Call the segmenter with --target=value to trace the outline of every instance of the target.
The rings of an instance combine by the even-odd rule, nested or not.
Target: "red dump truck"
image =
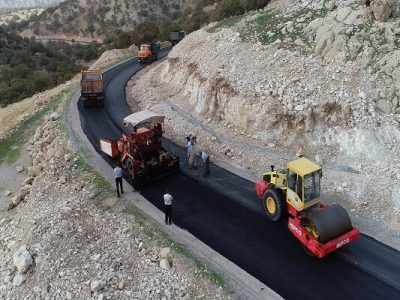
[[[103,105],[104,99],[104,86],[103,81],[102,74],[101,70],[89,70],[85,71],[81,71],[81,98],[84,107],[95,106],[99,106]]]

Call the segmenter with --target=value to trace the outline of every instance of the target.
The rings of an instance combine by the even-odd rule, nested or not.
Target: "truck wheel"
[[[134,164],[132,159],[131,158],[127,158],[126,161],[126,166],[127,170],[130,175],[134,176]]]
[[[263,197],[263,201],[264,209],[268,217],[273,221],[278,221],[282,216],[284,211],[285,205],[285,198],[281,190],[276,188],[269,188],[265,193]]]

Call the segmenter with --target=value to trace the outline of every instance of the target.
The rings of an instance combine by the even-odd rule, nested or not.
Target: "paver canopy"
[[[156,124],[163,123],[164,121],[165,116],[158,114],[148,110],[144,111],[142,111],[135,113],[134,113],[124,118],[124,124],[125,126],[129,125],[136,126],[143,124]]]

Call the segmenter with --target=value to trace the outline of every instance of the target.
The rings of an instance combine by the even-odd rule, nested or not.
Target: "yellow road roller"
[[[257,195],[262,200],[265,212],[272,221],[277,221],[287,215],[289,229],[296,238],[301,242],[307,253],[317,257],[321,258],[328,254],[358,238],[360,234],[359,230],[352,225],[349,215],[343,207],[337,204],[329,206],[320,203],[320,190],[322,174],[322,167],[304,157],[300,157],[287,163],[287,169],[282,169],[274,170],[274,166],[271,166],[271,170],[263,174],[262,179],[257,182],[255,187]]]

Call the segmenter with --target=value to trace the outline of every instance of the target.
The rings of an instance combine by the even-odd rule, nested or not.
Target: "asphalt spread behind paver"
[[[286,298],[319,299],[335,299],[339,298],[350,299],[400,299],[400,257],[399,252],[364,235],[358,240],[321,260],[307,256],[302,249],[300,244],[289,231],[285,221],[277,223],[270,222],[263,213],[260,201],[255,195],[254,184],[211,163],[211,176],[205,179],[201,175],[201,163],[198,159],[198,170],[188,170],[185,164],[186,150],[170,141],[165,140],[165,146],[180,156],[182,171],[159,180],[143,188],[142,194],[158,208],[163,209],[162,195],[167,187],[174,197],[173,214],[173,222],[186,230]],[[125,86],[127,81],[144,66],[132,60],[113,68],[105,73],[106,89],[105,107],[85,109],[78,103],[83,130],[97,151],[99,151],[99,138],[118,139],[123,130],[122,119],[131,113],[125,99]],[[111,163],[106,156],[101,155]]]

